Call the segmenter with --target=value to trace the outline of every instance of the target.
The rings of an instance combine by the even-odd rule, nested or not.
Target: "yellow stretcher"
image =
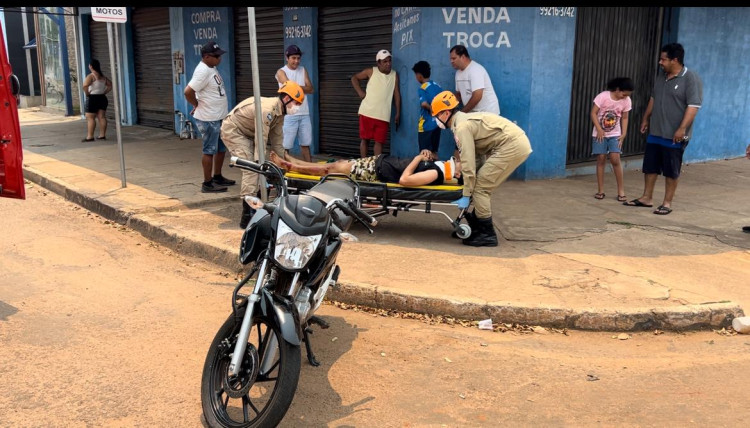
[[[451,224],[456,235],[460,238],[466,238],[472,233],[469,225],[460,221],[466,213],[466,209],[459,209],[451,202],[463,197],[463,186],[449,184],[426,186],[404,186],[394,183],[355,181],[359,186],[360,199],[362,208],[372,216],[376,217],[390,213],[396,218],[398,211],[411,211],[442,214]],[[295,193],[305,192],[325,178],[323,177],[286,171],[285,176],[289,191]],[[444,206],[460,210],[455,219],[442,210]]]

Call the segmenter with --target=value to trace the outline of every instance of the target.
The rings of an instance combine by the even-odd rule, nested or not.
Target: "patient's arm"
[[[438,175],[437,171],[433,170],[423,171],[418,173],[414,173],[419,162],[428,160],[428,156],[421,153],[414,157],[410,164],[404,170],[399,180],[399,184],[403,186],[418,186],[427,185],[437,179]]]

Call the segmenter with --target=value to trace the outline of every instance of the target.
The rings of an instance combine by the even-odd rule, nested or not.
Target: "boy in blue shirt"
[[[418,122],[418,135],[419,151],[429,150],[432,154],[432,160],[438,159],[438,148],[440,140],[440,129],[431,113],[431,103],[434,97],[443,91],[439,85],[430,79],[431,71],[430,64],[425,61],[420,61],[415,63],[412,69],[415,74],[416,79],[420,84],[418,91],[418,95],[420,106],[420,116]]]

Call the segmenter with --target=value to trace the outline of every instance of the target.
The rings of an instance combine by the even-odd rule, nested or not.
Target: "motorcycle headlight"
[[[283,267],[289,269],[301,269],[308,263],[322,238],[322,235],[302,236],[295,232],[281,220],[279,220],[274,251],[274,259]]]

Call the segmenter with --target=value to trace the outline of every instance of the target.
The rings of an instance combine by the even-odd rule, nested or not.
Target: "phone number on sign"
[[[311,25],[303,25],[300,26],[285,27],[285,38],[309,38],[312,36]]]
[[[567,17],[574,18],[575,16],[575,7],[540,7],[540,15],[543,16]]]

